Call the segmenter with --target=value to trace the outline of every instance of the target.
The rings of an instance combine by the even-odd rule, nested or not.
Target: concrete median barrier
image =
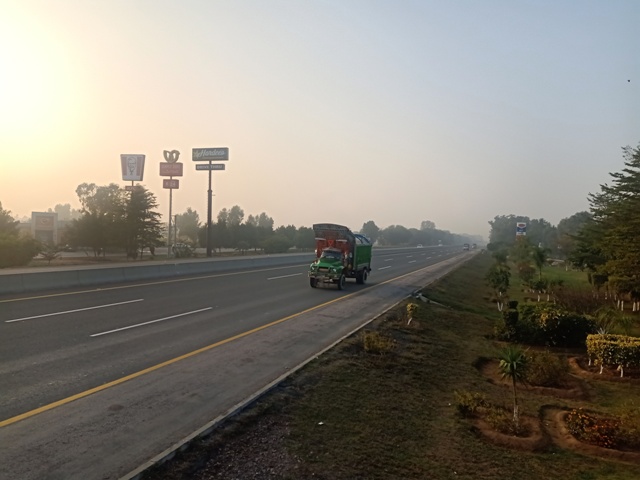
[[[28,269],[0,270],[0,295],[52,290],[85,286],[90,286],[156,279],[254,268],[261,268],[311,263],[314,258],[313,253],[269,255],[179,260],[160,262],[150,262],[143,265],[122,264],[109,266],[84,267],[52,267],[48,269],[40,268],[33,272]]]

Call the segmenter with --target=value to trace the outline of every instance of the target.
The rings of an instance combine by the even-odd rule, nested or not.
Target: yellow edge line
[[[0,428],[4,427],[39,414],[56,408],[126,382],[149,373],[199,354],[228,343],[289,320],[317,309],[345,299],[360,293],[361,292],[354,292],[324,303],[315,306],[294,314],[231,337],[158,364],[148,368],[88,390],[21,414],[2,421],[0,421]],[[380,286],[416,273],[432,266],[431,265],[421,269],[396,277],[375,285],[369,288],[374,288]]]
[[[317,309],[355,295],[360,292],[354,292],[294,314],[256,328],[228,338],[158,364],[129,375],[74,395],[49,404],[2,421],[0,421],[0,427],[7,426],[17,422],[64,405],[93,394],[118,385],[175,363],[244,337],[281,323]]]

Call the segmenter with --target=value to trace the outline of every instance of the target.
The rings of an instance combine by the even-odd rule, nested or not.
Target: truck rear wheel
[[[365,269],[357,273],[356,278],[356,283],[361,284],[365,284],[367,280],[368,276],[368,271],[365,267]]]
[[[317,286],[317,279],[313,278],[310,278],[310,285],[312,288],[316,288]]]
[[[339,290],[343,290],[345,285],[345,275],[343,274],[339,277],[337,285],[338,289]]]

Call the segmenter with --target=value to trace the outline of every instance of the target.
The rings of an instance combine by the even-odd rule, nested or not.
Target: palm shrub
[[[510,345],[499,352],[498,356],[499,362],[499,368],[503,379],[507,379],[511,381],[513,389],[513,422],[516,429],[519,429],[519,417],[517,391],[517,383],[526,383],[526,379],[528,360],[526,353],[520,348],[516,346]]]

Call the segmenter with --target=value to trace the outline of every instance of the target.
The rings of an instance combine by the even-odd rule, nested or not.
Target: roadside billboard
[[[142,181],[143,179],[145,159],[145,155],[135,154],[121,154],[122,181]]]
[[[180,162],[174,163],[162,162],[158,165],[160,165],[160,176],[183,176],[183,164]]]
[[[227,161],[229,158],[229,147],[214,147],[212,148],[192,148],[192,161]]]

